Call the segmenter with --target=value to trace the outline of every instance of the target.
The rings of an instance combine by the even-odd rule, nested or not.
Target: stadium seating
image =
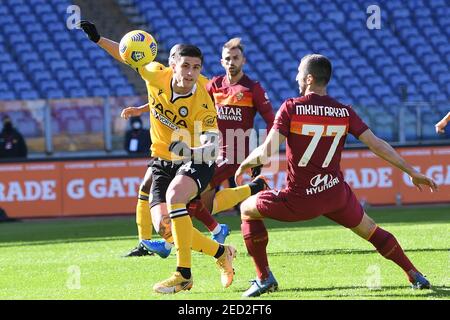
[[[121,0],[122,5],[134,5],[142,14],[150,31],[158,37],[160,44],[168,49],[177,42],[197,42],[205,52],[205,69],[208,76],[224,71],[216,62],[220,57],[220,48],[225,40],[234,36],[242,36],[247,46],[247,73],[260,80],[269,94],[276,109],[284,99],[297,94],[295,80],[297,64],[300,57],[311,52],[320,52],[330,57],[334,65],[334,77],[330,85],[330,93],[344,102],[377,110],[364,113],[379,135],[388,140],[394,141],[398,139],[398,107],[404,102],[434,102],[430,107],[434,112],[422,121],[422,127],[430,127],[448,107],[450,96],[448,88],[450,43],[449,38],[449,19],[444,13],[448,8],[445,1],[410,1],[406,7],[401,1],[389,1],[382,9],[382,29],[369,30],[366,26],[368,2],[360,0],[344,2],[335,0],[315,1],[298,0],[294,1],[269,0],[189,1],[189,10],[175,0],[166,0],[162,6],[135,0]],[[408,128],[407,139],[433,138],[430,130],[422,131],[423,136],[418,136],[415,129]],[[177,33],[173,30],[171,20],[179,27],[190,25],[189,32]],[[263,126],[262,119],[258,118],[257,127]],[[408,113],[416,116],[416,111]]]
[[[66,27],[67,7],[73,3],[67,0],[33,1],[8,0],[0,2],[0,11],[3,26],[0,31],[0,68],[9,85],[8,90],[0,89],[0,100],[56,98],[69,98],[110,95],[134,95],[135,92],[124,75],[108,55],[87,40],[84,34],[78,30],[70,30]],[[119,84],[123,84],[126,89],[119,89]],[[109,80],[117,85],[108,85]],[[101,72],[106,67],[108,72]],[[92,71],[86,73],[87,68]],[[95,85],[91,86],[92,81]]]
[[[402,103],[429,102],[430,114],[421,121],[424,128],[436,121],[448,108],[450,97],[450,8],[446,0],[416,0],[405,2],[398,0],[383,2],[381,9],[381,29],[369,30],[366,25],[368,1],[310,0],[231,0],[185,1],[169,0],[161,1],[116,0],[131,21],[145,21],[147,30],[156,36],[160,47],[168,51],[175,43],[190,42],[201,46],[205,56],[204,73],[209,76],[224,72],[219,63],[221,46],[229,38],[239,36],[243,38],[248,62],[246,72],[264,85],[276,109],[287,98],[298,94],[295,78],[299,58],[308,53],[317,52],[330,56],[334,66],[334,75],[329,88],[331,94],[346,103],[378,111],[364,113],[365,120],[376,126],[375,131],[391,141],[399,138],[396,128],[398,108]],[[3,26],[0,30],[0,68],[3,80],[0,86],[0,100],[70,98],[100,96],[121,96],[136,95],[136,90],[111,58],[87,39],[81,31],[66,29],[67,7],[72,4],[69,0],[30,1],[20,0],[0,1],[0,12]],[[432,136],[429,130],[422,130],[423,138],[408,127],[407,138],[411,141]],[[71,120],[70,131],[77,132],[92,125],[87,122],[81,125]],[[256,126],[263,126],[260,117]],[[415,123],[417,119],[408,119],[409,123]],[[413,118],[417,113],[411,112]]]

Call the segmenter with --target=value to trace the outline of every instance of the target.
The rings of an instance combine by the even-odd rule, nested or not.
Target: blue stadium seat
[[[82,134],[87,133],[87,126],[84,120],[77,118],[70,118],[68,119],[67,119],[65,127],[68,134]]]
[[[50,90],[44,90],[42,91],[46,94],[45,95],[44,97],[50,99],[60,99],[65,98],[67,97],[62,90],[58,89],[54,89]]]
[[[69,93],[71,97],[78,98],[82,98],[87,97],[89,96],[86,89],[82,88],[72,88],[74,89],[70,89]]]
[[[33,90],[29,90],[31,91],[24,91],[20,93],[20,99],[25,100],[34,100],[39,99],[40,96],[37,91]]]
[[[4,91],[0,90],[0,100],[14,100],[16,99],[16,95],[11,91],[10,90],[6,91]]]
[[[117,86],[115,90],[117,95],[120,96],[134,96],[135,94],[135,93],[134,89],[130,86]]]

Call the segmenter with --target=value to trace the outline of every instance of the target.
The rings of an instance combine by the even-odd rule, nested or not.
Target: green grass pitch
[[[228,290],[221,287],[219,273],[212,258],[193,252],[193,269],[194,285],[192,290],[174,295],[159,295],[152,292],[153,284],[168,277],[175,270],[176,258],[174,251],[166,260],[155,256],[136,258],[121,258],[123,254],[136,245],[134,216],[122,217],[39,220],[0,224],[0,300],[11,299],[198,299],[240,299],[242,292],[248,288],[250,279],[254,278],[254,269],[251,258],[247,255],[240,231],[240,221],[238,216],[218,216],[219,222],[230,224],[232,232],[226,242],[236,246],[238,254],[234,264],[236,273],[234,282]],[[412,261],[427,277],[433,285],[433,290],[412,291],[402,270],[391,262],[378,255],[371,244],[345,229],[324,218],[298,223],[283,223],[265,220],[269,231],[268,254],[272,270],[279,283],[279,291],[262,297],[260,299],[436,299],[449,299],[450,233],[450,206],[432,207],[372,209],[367,212],[381,226],[394,234]],[[201,230],[206,230],[196,222],[196,226]]]

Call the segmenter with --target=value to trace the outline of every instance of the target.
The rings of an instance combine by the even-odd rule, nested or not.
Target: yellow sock
[[[219,247],[219,243],[216,242],[202,234],[200,231],[195,228],[193,228],[192,241],[192,249],[196,251],[201,252],[205,254],[210,256],[214,256],[217,252]]]
[[[172,234],[175,246],[177,249],[177,267],[191,268],[191,252],[193,229],[193,225],[190,216],[189,216],[186,208],[186,204],[179,204],[168,205],[169,214],[171,218],[172,226]]]
[[[232,208],[239,203],[251,196],[251,190],[249,185],[244,185],[239,187],[231,188],[227,188],[223,189],[216,193],[213,203],[213,207],[212,214],[216,214],[218,213]]]
[[[142,191],[139,191],[138,201],[136,207],[136,222],[138,230],[139,240],[145,239],[150,240],[152,236],[152,223],[149,205],[149,194]]]

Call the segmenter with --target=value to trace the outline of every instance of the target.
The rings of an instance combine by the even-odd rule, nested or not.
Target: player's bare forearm
[[[120,56],[119,49],[119,43],[104,37],[101,37],[99,41],[97,43],[100,47],[110,54],[113,58],[120,62],[124,63],[124,62]]]
[[[252,168],[265,164],[267,160],[267,157],[263,157],[266,151],[266,146],[263,144],[252,151],[246,159],[241,163],[240,167],[241,171],[245,171]]]
[[[450,112],[448,112],[446,116],[439,121],[435,126],[436,128],[436,132],[439,133],[443,133],[445,132],[445,128],[450,120]]]
[[[148,102],[147,104],[137,107],[127,107],[121,111],[121,117],[125,119],[129,119],[131,117],[139,116],[146,112],[149,112],[150,110]]]
[[[148,103],[135,108],[139,114],[137,115],[140,115],[144,113],[149,112],[150,110],[149,104]]]
[[[387,161],[398,168],[406,173],[410,176],[418,172],[400,156],[394,148],[385,141],[377,137],[368,129],[364,133],[360,135],[359,140],[366,144],[370,149],[373,152],[378,156]]]

